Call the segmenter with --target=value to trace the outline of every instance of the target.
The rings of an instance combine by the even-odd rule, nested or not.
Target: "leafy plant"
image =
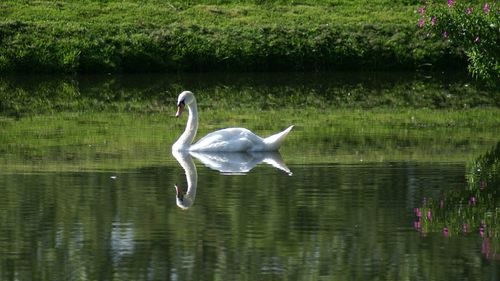
[[[498,84],[500,77],[500,10],[496,2],[488,3],[478,3],[470,1],[442,0],[438,1],[430,1],[428,4],[417,9],[417,11],[420,17],[416,25],[428,31],[428,35],[436,37],[441,37],[446,41],[462,48],[468,59],[468,69],[472,76],[480,80],[485,81],[491,84]]]

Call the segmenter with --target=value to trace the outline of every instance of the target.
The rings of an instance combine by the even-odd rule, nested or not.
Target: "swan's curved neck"
[[[188,150],[194,139],[195,138],[198,126],[198,120],[197,105],[195,100],[187,106],[188,110],[188,118],[185,130],[179,138],[173,145],[173,149],[179,151]]]

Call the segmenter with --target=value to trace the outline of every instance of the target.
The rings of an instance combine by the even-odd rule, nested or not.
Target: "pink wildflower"
[[[419,208],[415,208],[414,211],[417,218],[420,219],[421,217],[421,212]]]
[[[468,15],[471,15],[472,13],[472,7],[468,7],[465,9],[465,13]]]
[[[476,204],[476,200],[474,196],[472,196],[469,200],[469,205],[475,205]],[[475,38],[477,39],[480,37]]]
[[[414,228],[417,230],[421,230],[421,225],[420,221],[414,221]]]
[[[479,233],[481,237],[484,237],[484,233],[485,229],[486,226],[483,224],[482,224],[479,229]]]
[[[443,38],[447,39],[448,37],[449,36],[447,31],[443,31],[442,35],[443,37]]]
[[[450,9],[453,5],[454,4],[454,0],[447,0],[447,4]]]
[[[432,221],[431,212],[430,208],[427,212],[426,217],[428,221]]]
[[[434,16],[432,16],[430,21],[430,25],[433,26],[436,24],[436,17]]]
[[[448,237],[449,233],[448,228],[446,227],[444,227],[442,232],[445,237]]]
[[[490,12],[490,8],[488,3],[485,3],[483,6],[483,12],[487,14]]]
[[[425,27],[424,26],[425,22],[426,21],[422,18],[418,20],[417,25],[419,28]]]
[[[417,13],[421,15],[424,15],[425,13],[425,7],[423,6],[418,8],[417,9]]]

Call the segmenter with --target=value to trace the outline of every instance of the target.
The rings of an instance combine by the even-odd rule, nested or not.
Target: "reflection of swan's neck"
[[[194,99],[188,106],[187,104],[188,112],[188,118],[185,130],[179,138],[173,145],[173,150],[181,151],[182,150],[188,150],[194,139],[198,128],[198,120],[197,105]]]
[[[197,180],[197,172],[196,167],[191,157],[189,156],[188,156],[187,165],[182,165],[185,171],[187,184],[188,188],[185,196],[189,198],[194,200],[195,194],[196,196]]]
[[[187,153],[183,153],[175,151],[173,155],[185,171],[186,178],[187,184],[187,189],[186,193],[176,199],[178,206],[183,209],[189,209],[193,204],[196,196],[197,180],[197,172],[196,167],[191,156]],[[184,193],[184,189],[182,186],[178,186],[182,193]]]

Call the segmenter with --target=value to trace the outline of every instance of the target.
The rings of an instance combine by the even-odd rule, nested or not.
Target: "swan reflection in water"
[[[263,162],[286,173],[291,176],[293,174],[283,161],[279,152],[212,152],[208,153],[204,152],[172,151],[173,155],[185,172],[187,184],[187,191],[175,184],[176,194],[176,204],[182,209],[189,209],[193,204],[195,199],[198,179],[196,167],[193,160],[193,156],[206,166],[223,174],[228,175],[242,175],[248,172],[258,164]]]

